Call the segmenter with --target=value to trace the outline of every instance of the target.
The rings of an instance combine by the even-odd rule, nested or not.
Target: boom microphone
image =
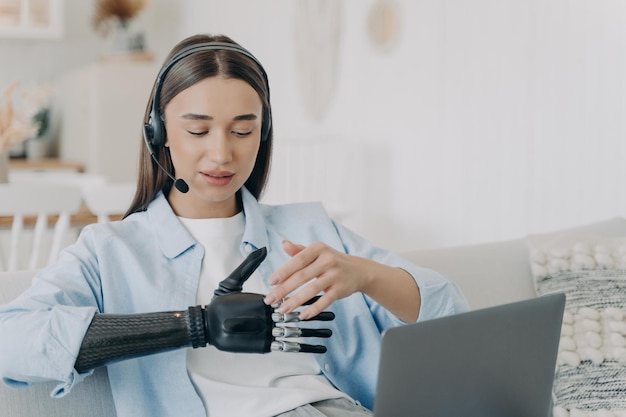
[[[181,178],[177,179],[169,172],[162,165],[157,159],[153,148],[148,139],[148,135],[146,131],[144,126],[144,132],[143,137],[151,156],[153,160],[157,165],[174,183],[175,188],[182,193],[186,193],[189,191],[189,187],[187,183]]]

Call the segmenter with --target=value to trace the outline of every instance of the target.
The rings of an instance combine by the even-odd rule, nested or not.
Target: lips
[[[206,182],[212,185],[220,186],[224,186],[229,184],[233,177],[235,173],[228,171],[209,170],[211,171],[202,171],[201,173]]]
[[[210,171],[202,171],[202,174],[207,176],[219,178],[230,177],[234,175],[235,174],[229,171],[220,171],[212,170]]]

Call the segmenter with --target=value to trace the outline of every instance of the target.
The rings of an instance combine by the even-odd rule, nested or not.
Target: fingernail
[[[305,309],[301,311],[299,315],[299,319],[304,321],[305,320],[309,319],[310,314],[307,310],[309,309]]]
[[[272,304],[276,303],[277,299],[276,296],[272,295],[267,295],[264,299],[264,303],[268,305],[272,305]]]

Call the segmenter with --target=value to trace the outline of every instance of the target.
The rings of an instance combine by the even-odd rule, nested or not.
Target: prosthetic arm
[[[186,347],[199,348],[209,344],[220,350],[241,353],[266,353],[272,351],[324,353],[327,349],[323,346],[298,343],[288,340],[295,337],[331,337],[330,329],[319,329],[301,328],[288,324],[300,321],[298,312],[282,314],[277,311],[281,304],[269,306],[264,303],[264,295],[241,292],[243,284],[266,257],[267,248],[261,248],[248,256],[215,290],[213,300],[207,306],[193,306],[183,311],[160,312],[128,315],[102,314],[95,315],[84,337],[75,366],[77,372],[84,372],[113,362]],[[326,321],[335,319],[333,312],[324,312],[309,320]],[[316,297],[305,304],[314,303]]]

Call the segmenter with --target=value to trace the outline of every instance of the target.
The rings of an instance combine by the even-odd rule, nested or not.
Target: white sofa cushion
[[[554,380],[555,417],[574,417],[618,416],[626,415],[626,307],[626,237],[609,237],[586,233],[559,233],[529,237],[530,260],[538,294],[565,293],[567,298],[559,351],[558,367]]]
[[[418,250],[402,254],[407,258],[418,265],[430,268],[442,273],[457,284],[466,297],[472,309],[483,308],[533,297],[535,293],[533,288],[528,258],[528,252],[524,239],[518,239],[493,243],[426,250]]]

